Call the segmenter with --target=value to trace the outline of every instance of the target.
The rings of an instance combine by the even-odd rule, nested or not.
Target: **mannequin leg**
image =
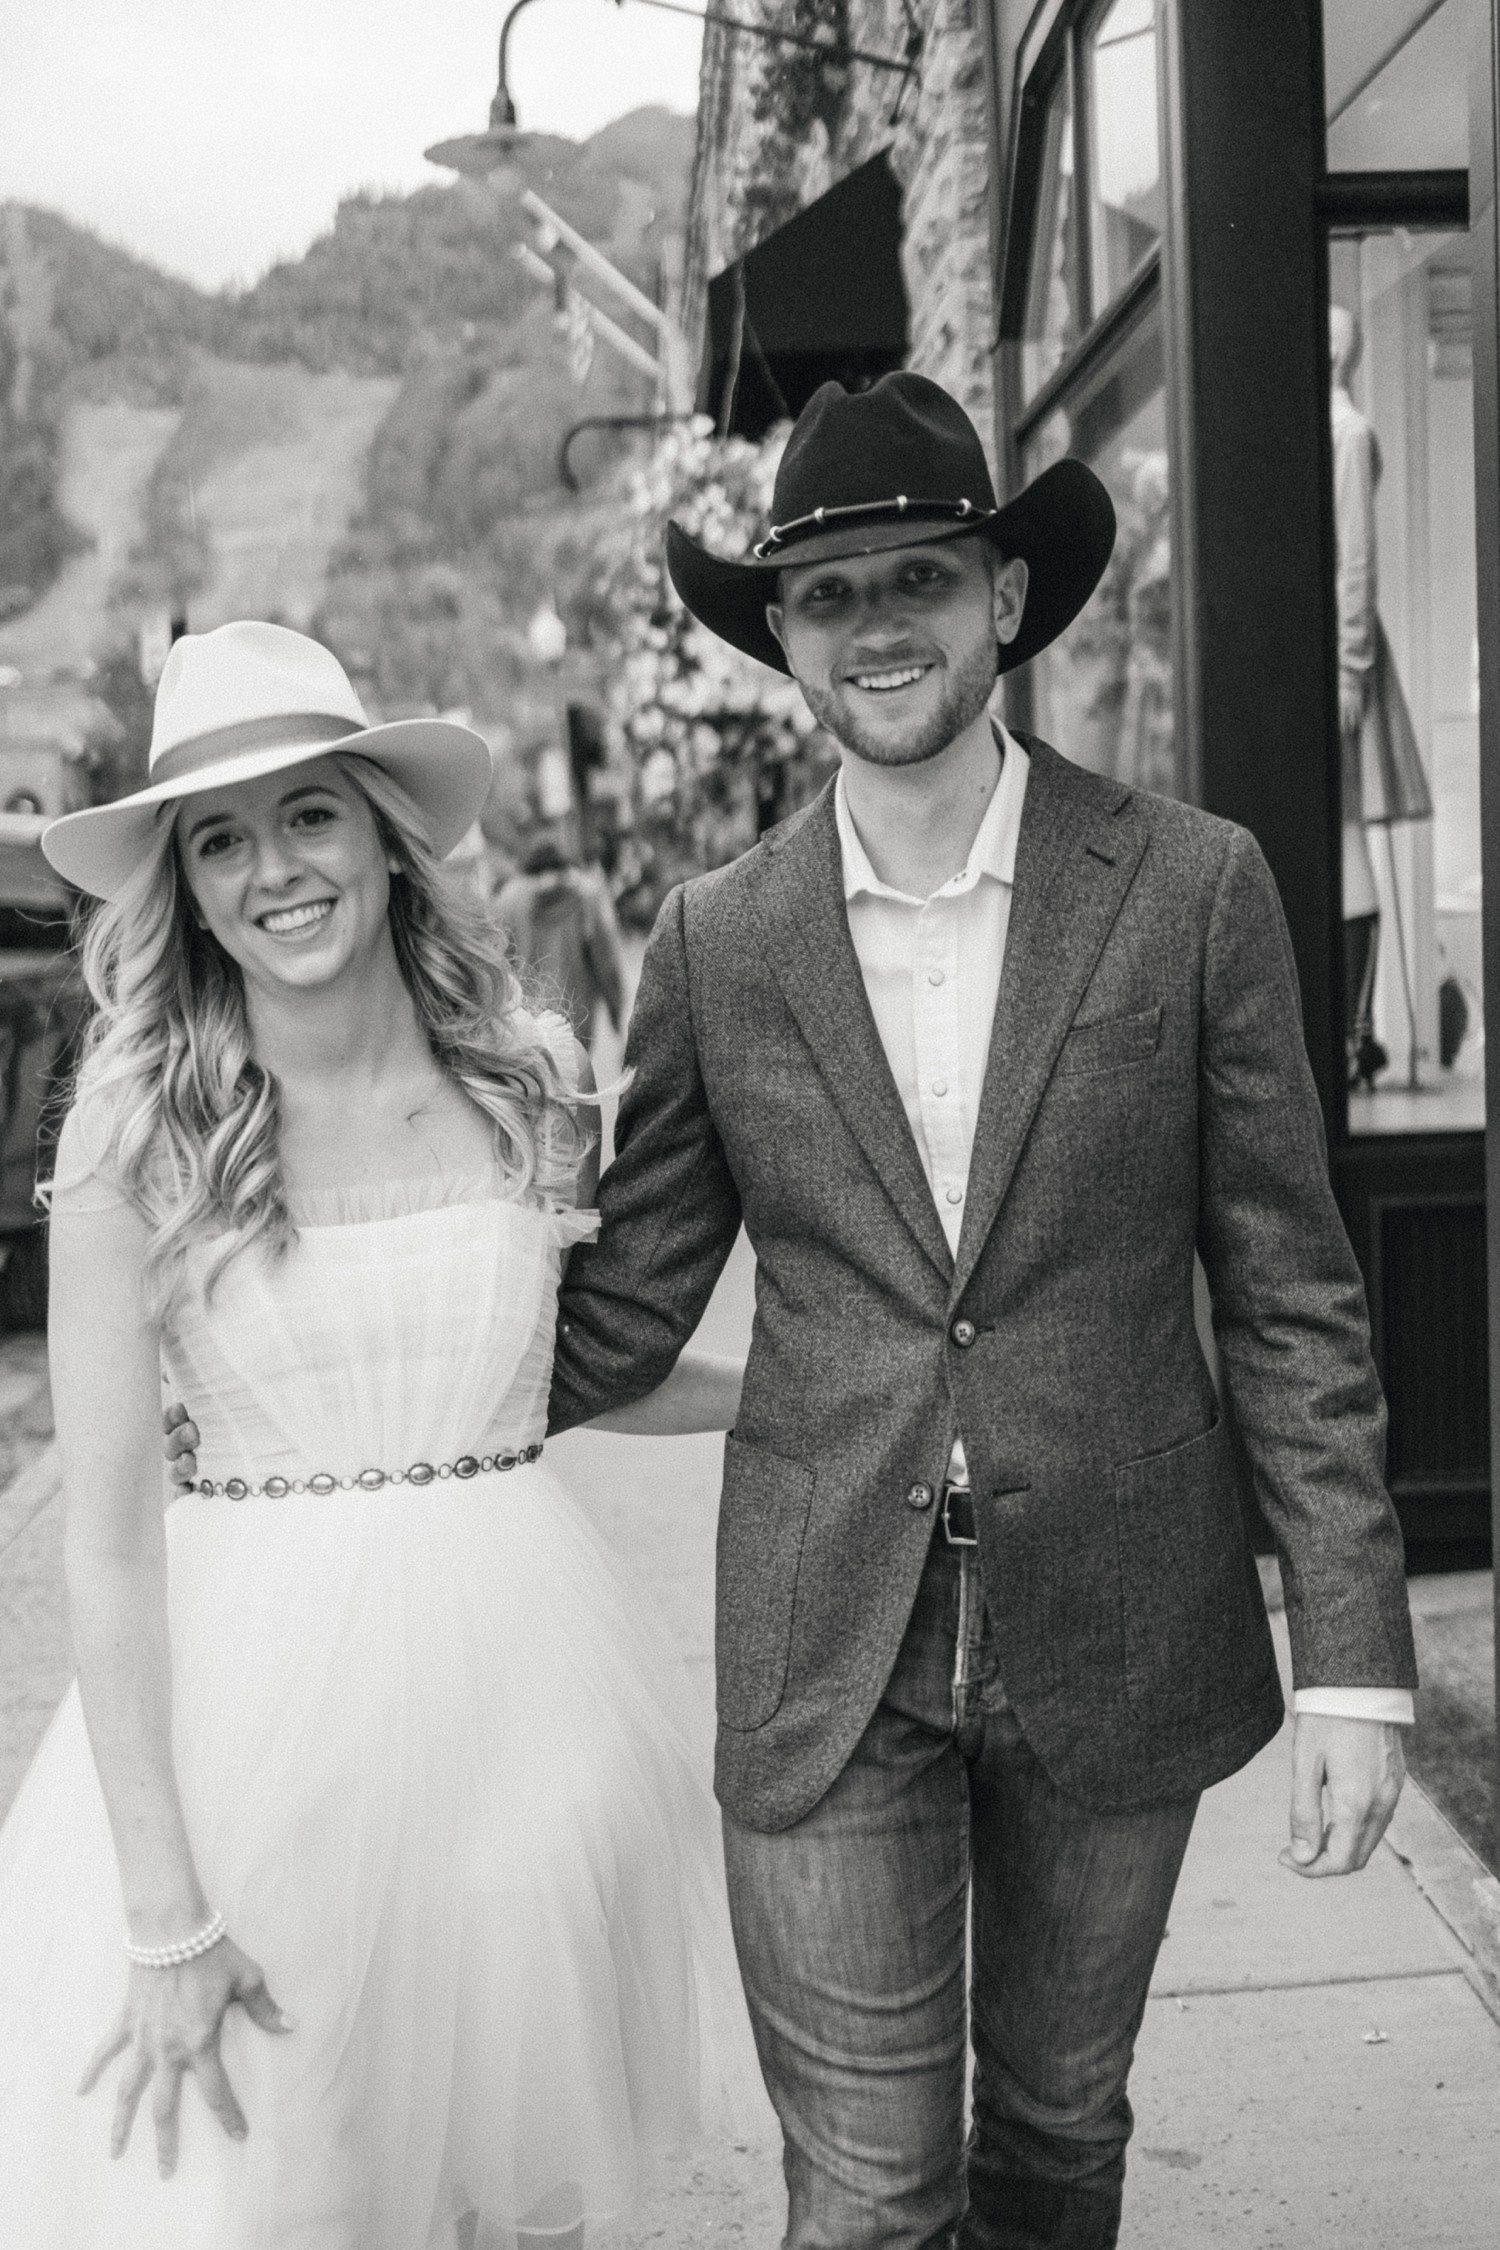
[[[1389,1060],[1385,1050],[1375,1036],[1373,1022],[1373,999],[1380,917],[1377,911],[1347,918],[1344,923],[1346,1005],[1347,1009],[1346,1046],[1351,1087],[1362,1083],[1368,1088]]]

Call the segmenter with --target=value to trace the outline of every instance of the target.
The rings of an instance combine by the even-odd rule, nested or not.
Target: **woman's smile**
[[[325,898],[269,910],[254,918],[258,927],[280,940],[303,939],[321,928],[333,912],[337,901]]]

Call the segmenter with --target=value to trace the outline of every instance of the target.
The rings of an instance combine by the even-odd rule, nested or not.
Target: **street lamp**
[[[426,160],[469,177],[486,177],[502,165],[523,135],[518,128],[516,108],[508,86],[508,45],[514,22],[532,0],[514,0],[503,21],[499,39],[497,88],[490,105],[488,128],[482,133],[458,136],[433,145],[424,152]]]
[[[487,130],[480,133],[458,136],[433,145],[424,152],[428,161],[471,177],[485,177],[504,164],[524,134],[518,123],[516,107],[508,85],[508,46],[513,23],[531,0],[514,0],[502,23],[499,43],[497,88],[491,103]],[[904,57],[896,58],[849,46],[841,42],[755,23],[712,8],[701,9],[683,4],[683,0],[639,0],[639,3],[773,43],[809,51],[839,63],[858,63],[909,78],[914,75],[924,39],[920,22],[907,0],[907,32]]]

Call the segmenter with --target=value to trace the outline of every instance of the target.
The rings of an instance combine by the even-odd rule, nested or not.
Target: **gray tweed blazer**
[[[1193,1320],[1194,1250],[1202,1254],[1233,1411],[1281,1554],[1297,1684],[1410,1685],[1416,1680],[1399,1531],[1383,1480],[1385,1411],[1370,1353],[1363,1285],[1333,1200],[1285,921],[1266,862],[1247,832],[1195,809],[1090,775],[1033,740],[1008,938],[958,1255],[951,1256],[870,1012],[847,924],[831,790],[734,864],[676,889],[664,903],[644,962],[600,1241],[573,1251],[562,1295],[550,1425],[558,1431],[655,1387],[695,1327],[743,1220],[758,1261],[757,1307],[739,1424],[726,1443],[717,1574],[718,1795],[741,1823],[775,1830],[810,1810],[849,1758],[889,1679],[935,1526],[930,1494],[961,1431],[974,1483],[983,1581],[1008,1695],[1034,1751],[1060,1787],[1100,1810],[1183,1797],[1234,1771],[1275,1732],[1283,1709],[1257,1573],[1244,1536],[1233,1455]]]

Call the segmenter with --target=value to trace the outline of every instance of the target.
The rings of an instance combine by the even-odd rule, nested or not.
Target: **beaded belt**
[[[336,1491],[376,1492],[387,1485],[424,1487],[437,1480],[468,1480],[481,1473],[502,1472],[535,1462],[544,1450],[540,1440],[524,1448],[480,1457],[465,1454],[452,1463],[432,1464],[420,1461],[405,1469],[389,1472],[372,1467],[349,1477],[320,1472],[305,1479],[272,1476],[259,1483],[236,1477],[220,1482],[202,1478],[189,1488],[203,1495],[238,1501],[254,1496],[280,1498],[294,1494],[329,1495]]]

